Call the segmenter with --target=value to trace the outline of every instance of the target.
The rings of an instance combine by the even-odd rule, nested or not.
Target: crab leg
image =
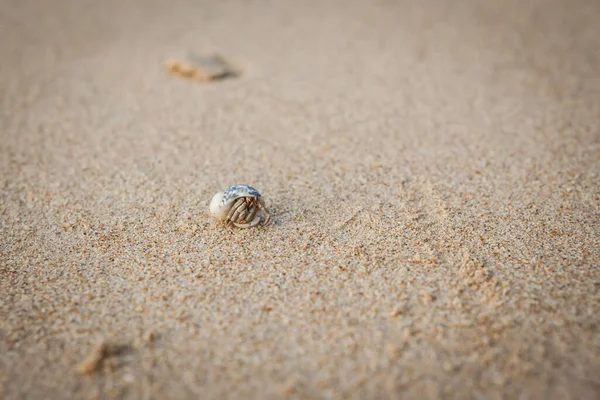
[[[271,219],[271,215],[262,202],[263,201],[258,201],[258,207],[264,212],[266,217],[264,221],[263,220],[263,225],[267,225],[270,221]]]

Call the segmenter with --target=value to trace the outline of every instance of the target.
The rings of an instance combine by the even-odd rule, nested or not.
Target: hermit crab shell
[[[214,195],[209,206],[210,212],[215,218],[228,224],[232,224],[240,228],[248,228],[256,226],[261,223],[264,225],[268,223],[270,219],[270,213],[266,208],[261,194],[251,186],[243,184],[236,184],[228,187]],[[247,211],[241,214],[235,212],[232,207],[240,205],[239,199],[244,199],[245,204],[241,207]],[[246,220],[247,216],[253,217],[250,221]]]

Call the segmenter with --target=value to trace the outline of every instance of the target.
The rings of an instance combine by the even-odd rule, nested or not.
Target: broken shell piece
[[[170,74],[202,82],[233,77],[237,75],[236,71],[221,57],[217,55],[201,55],[191,54],[180,60],[171,60],[166,63],[167,70]]]
[[[77,370],[82,375],[90,374],[96,371],[100,366],[104,359],[108,354],[106,341],[102,340],[94,346],[86,358],[78,365]]]

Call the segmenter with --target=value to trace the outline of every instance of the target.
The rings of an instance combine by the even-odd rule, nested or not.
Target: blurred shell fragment
[[[219,55],[201,55],[191,54],[181,59],[173,59],[166,62],[166,67],[169,74],[191,79],[196,81],[203,82],[237,76],[237,72]]]
[[[270,222],[271,216],[265,205],[264,201],[261,195],[257,190],[250,186],[242,184],[236,184],[228,187],[214,195],[210,203],[210,213],[219,220],[225,222],[228,226],[233,225],[239,228],[248,228],[260,225],[266,225]]]

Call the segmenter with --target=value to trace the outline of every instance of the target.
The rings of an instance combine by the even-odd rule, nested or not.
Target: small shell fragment
[[[90,374],[98,370],[101,364],[108,353],[107,349],[107,345],[105,341],[101,340],[93,347],[87,357],[77,366],[77,370],[80,374],[85,375]]]
[[[190,54],[182,59],[174,59],[166,62],[166,66],[167,70],[170,74],[198,81],[203,82],[237,76],[236,72],[220,55],[204,55]]]

